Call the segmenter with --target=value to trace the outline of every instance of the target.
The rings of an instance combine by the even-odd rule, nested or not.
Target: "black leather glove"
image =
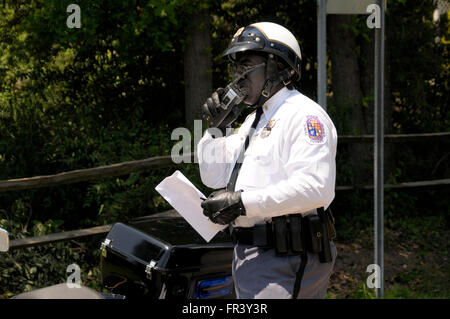
[[[233,221],[238,217],[245,214],[245,208],[242,202],[241,197],[241,191],[234,192],[223,189],[215,192],[211,193],[209,197],[201,203],[203,210],[203,214],[209,218],[213,222],[217,224],[226,225]]]
[[[222,99],[225,92],[224,88],[218,88],[205,102],[202,107],[203,119],[207,121],[209,127],[216,127],[220,129],[225,136],[226,127],[228,127],[235,121],[242,111],[240,107],[237,105],[232,106],[231,112],[219,123],[218,120],[226,111],[222,106]]]

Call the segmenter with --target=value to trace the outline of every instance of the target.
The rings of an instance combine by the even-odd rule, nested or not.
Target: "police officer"
[[[236,133],[221,137],[211,126],[204,134],[197,147],[202,182],[208,187],[221,190],[213,192],[202,204],[204,214],[216,223],[230,226],[235,243],[232,272],[237,298],[324,298],[336,256],[336,249],[332,241],[332,223],[328,208],[334,197],[337,134],[333,122],[321,107],[296,89],[300,76],[301,52],[298,42],[290,31],[276,23],[260,22],[238,29],[223,55],[231,60],[238,86],[245,96],[243,103],[255,109],[245,120]],[[219,88],[203,105],[204,118],[212,119],[225,110],[221,106],[224,90]],[[215,127],[223,131],[237,118],[233,112]]]

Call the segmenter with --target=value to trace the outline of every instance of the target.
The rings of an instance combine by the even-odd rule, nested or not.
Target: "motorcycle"
[[[215,298],[230,299],[235,298],[231,269],[233,245],[229,237],[224,232],[220,232],[210,243],[206,243],[198,233],[175,211],[171,211],[138,218],[125,223],[115,223],[100,245],[101,256],[100,261],[102,286],[109,292],[98,292],[93,289],[82,286],[76,288],[64,283],[19,294],[12,299],[198,299],[211,299]],[[9,246],[8,232],[0,228],[0,251],[7,251]]]

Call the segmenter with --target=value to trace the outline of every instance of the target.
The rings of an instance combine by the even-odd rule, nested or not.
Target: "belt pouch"
[[[262,225],[255,225],[253,231],[253,242],[255,246],[260,247],[269,247],[271,243],[269,233],[268,224],[266,223]]]
[[[287,230],[287,225],[286,216],[280,216],[278,217],[274,217],[272,218],[274,237],[274,241],[275,251],[277,255],[280,255],[287,254],[288,250],[287,240],[286,236]]]
[[[322,245],[323,227],[321,220],[317,215],[309,215],[305,217],[308,225],[309,232],[306,237],[308,238],[309,245],[311,249],[311,252],[315,253],[319,253],[322,249]]]
[[[293,215],[289,215],[289,220],[291,244],[291,248],[293,252],[298,253],[302,252],[304,250],[302,236],[303,232],[302,231],[302,216],[299,214],[295,214]]]
[[[332,261],[332,258],[330,244],[330,240],[328,230],[328,226],[329,220],[328,215],[326,215],[323,209],[324,208],[319,208],[318,211],[318,215],[321,220],[322,224],[322,245],[323,249],[322,250],[319,254],[319,259],[321,263],[328,263]]]

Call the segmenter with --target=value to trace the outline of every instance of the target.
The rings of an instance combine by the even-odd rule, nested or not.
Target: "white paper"
[[[221,225],[213,223],[207,217],[203,215],[203,210],[201,206],[202,199],[206,198],[181,172],[177,170],[171,176],[167,177],[161,182],[155,188],[172,206],[179,214],[183,216],[190,225],[208,242],[220,231],[227,227],[227,225]]]

